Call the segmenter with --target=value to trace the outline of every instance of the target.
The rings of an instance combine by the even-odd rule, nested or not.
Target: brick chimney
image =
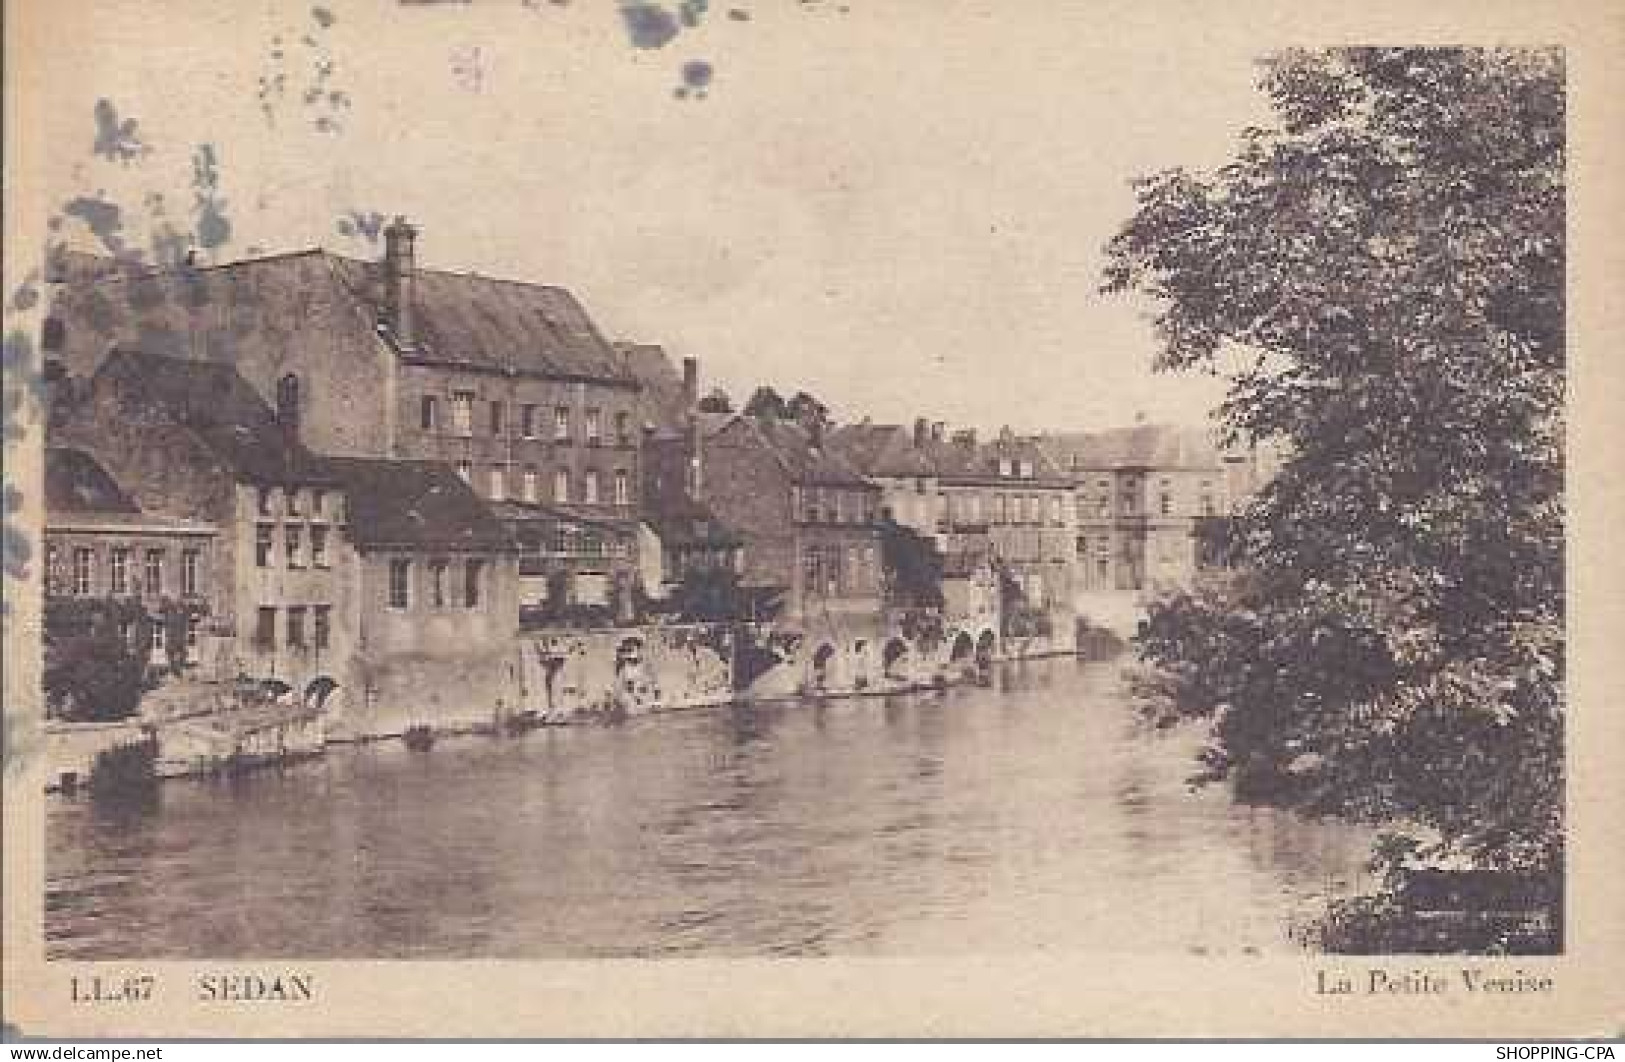
[[[946,422],[938,421],[931,424],[930,429],[930,437],[932,442],[940,444],[945,440],[946,434]]]
[[[415,262],[414,242],[418,231],[398,214],[384,230],[385,250],[382,265],[384,288],[384,303],[385,321],[389,326],[399,347],[409,349],[416,347],[413,313]]]
[[[913,436],[913,444],[915,448],[924,448],[931,439],[931,427],[926,418],[920,417],[914,421]]]
[[[699,408],[699,365],[696,357],[684,357],[682,364],[682,395],[686,436],[687,490],[690,497],[697,499],[701,497],[704,484],[703,433]]]

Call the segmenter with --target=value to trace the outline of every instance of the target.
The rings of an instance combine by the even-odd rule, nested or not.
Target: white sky
[[[334,23],[322,29],[308,4],[164,0],[102,6],[91,19],[64,17],[58,45],[79,55],[49,90],[52,189],[59,199],[101,191],[138,216],[146,193],[160,190],[173,215],[189,206],[194,146],[214,144],[233,237],[218,258],[323,245],[348,254],[373,253],[335,228],[349,208],[406,214],[420,226],[420,263],[570,286],[610,337],[655,342],[702,359],[704,377],[741,397],[756,382],[812,389],[846,419],[910,420],[917,415],[989,428],[1098,428],[1133,420],[1199,418],[1220,394],[1214,381],[1151,374],[1153,340],[1139,304],[1098,294],[1103,244],[1132,209],[1130,179],[1168,165],[1212,166],[1226,159],[1242,126],[1267,118],[1254,84],[1257,36],[1128,4],[890,0],[718,2],[660,49],[635,49],[611,0],[477,0],[473,5],[399,6],[378,0],[329,3]],[[136,122],[151,154],[126,165],[93,155],[93,106],[103,97]],[[322,53],[335,63],[324,89],[348,93],[349,108],[305,107],[301,96]],[[705,100],[674,98],[684,62],[707,60],[716,72]],[[288,82],[269,122],[257,98],[258,78],[283,70]],[[335,112],[341,129],[322,133],[312,119]]]

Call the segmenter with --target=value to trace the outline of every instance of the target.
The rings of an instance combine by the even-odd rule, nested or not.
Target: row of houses
[[[445,697],[509,705],[523,698],[512,650],[522,628],[587,615],[602,623],[627,623],[698,568],[728,569],[746,590],[777,601],[789,623],[874,615],[889,603],[883,527],[900,524],[935,544],[953,609],[986,609],[992,599],[1065,620],[1088,589],[1138,590],[1188,577],[1197,566],[1195,521],[1225,513],[1253,475],[1193,434],[1142,425],[1121,434],[977,437],[939,424],[829,426],[700,410],[698,361],[674,362],[660,346],[610,342],[566,289],[424,268],[416,259],[416,229],[396,218],[376,262],[314,250],[205,267],[145,268],[68,253],[53,263],[53,299],[43,338],[53,396],[48,442],[47,593],[183,601],[193,608],[186,655],[201,674],[265,680],[324,699],[336,689],[362,718],[379,702],[431,711]]]

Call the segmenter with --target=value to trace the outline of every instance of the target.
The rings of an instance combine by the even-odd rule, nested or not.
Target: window
[[[291,648],[305,648],[305,620],[307,609],[303,606],[292,606],[287,609],[287,645]]]
[[[286,511],[288,515],[301,515],[301,494],[300,489],[296,488],[287,488],[285,492],[286,498]]]
[[[273,607],[260,607],[257,611],[257,616],[254,643],[258,648],[269,650],[275,648],[276,642],[276,614],[277,610]]]
[[[289,373],[279,380],[276,390],[276,415],[279,423],[294,428],[298,428],[300,417],[300,382],[297,376]]]
[[[505,500],[506,492],[506,467],[502,465],[493,465],[489,474],[489,496],[491,500],[500,502]]]
[[[556,470],[554,475],[553,498],[555,502],[565,503],[570,500],[570,475],[568,470],[560,468]]]
[[[466,608],[473,609],[480,607],[481,597],[481,583],[483,562],[477,559],[469,559],[465,565],[464,596],[464,604]]]
[[[187,549],[182,552],[181,591],[183,596],[190,597],[197,597],[200,592],[199,564],[200,558],[199,550],[193,549]]]
[[[328,568],[327,551],[328,526],[319,524],[310,526],[310,554],[312,566],[319,569],[324,569]]]
[[[1012,463],[1010,459],[1006,458],[1000,458],[998,462],[998,476],[1007,478],[1012,475]]]
[[[438,609],[446,607],[446,584],[447,562],[443,560],[435,560],[430,563],[430,596],[431,606]]]
[[[617,411],[614,418],[616,439],[619,444],[626,445],[630,441],[629,418],[627,411]]]
[[[531,464],[524,467],[522,478],[522,497],[525,502],[534,504],[538,502],[538,475],[536,467]]]
[[[453,418],[453,429],[455,433],[464,436],[473,436],[473,413],[474,393],[467,391],[458,391],[453,394],[452,410]]]
[[[292,569],[300,569],[304,567],[302,552],[303,529],[301,525],[290,524],[284,526],[284,537],[287,568]]]
[[[457,475],[467,484],[472,485],[473,472],[471,461],[466,460],[460,460],[456,463]]]
[[[263,515],[269,514],[271,510],[271,490],[267,487],[262,486],[257,488],[257,508],[259,513]]]
[[[1172,515],[1173,509],[1173,501],[1172,494],[1166,490],[1160,492],[1159,507],[1161,515],[1166,516]]]
[[[614,501],[617,506],[631,505],[630,490],[630,479],[628,471],[624,469],[615,469],[614,474]]]
[[[422,431],[431,432],[437,430],[439,417],[438,412],[438,400],[436,396],[430,395],[423,395],[420,401],[420,426]]]
[[[118,547],[111,550],[110,558],[110,593],[114,595],[123,595],[129,592],[128,568],[129,552],[127,548]]]
[[[314,648],[318,650],[326,650],[330,644],[331,622],[331,605],[313,605],[313,630]]]
[[[537,420],[537,406],[533,404],[524,404],[521,408],[521,435],[528,440],[536,438]]]
[[[564,441],[570,439],[570,412],[567,406],[557,406],[554,411],[554,436],[556,440]]]
[[[406,559],[392,559],[390,563],[389,578],[389,608],[403,610],[410,607],[410,561]]]
[[[163,573],[164,551],[156,549],[149,549],[145,556],[145,566],[144,593],[150,597],[157,597],[163,594]]]
[[[590,408],[585,411],[585,420],[587,441],[591,444],[598,444],[601,439],[601,414],[598,408]]]
[[[255,547],[256,565],[261,568],[269,567],[271,554],[273,546],[273,538],[274,528],[272,524],[262,523],[256,526],[256,542]]]
[[[493,437],[500,437],[504,431],[504,404],[499,400],[492,400],[489,405],[489,418],[490,432]]]
[[[153,654],[158,655],[164,653],[165,641],[165,630],[163,620],[159,617],[153,617],[150,626],[150,647]]]
[[[62,574],[61,570],[62,556],[60,548],[53,543],[48,543],[46,547],[46,593],[51,594],[60,593],[62,588]]]
[[[1050,519],[1053,524],[1060,524],[1064,522],[1064,499],[1059,494],[1051,497],[1051,508]]]
[[[83,596],[93,593],[94,557],[92,549],[81,547],[73,551],[72,593]]]
[[[584,473],[583,488],[583,501],[588,504],[597,504],[599,500],[599,472],[594,469],[589,469]]]
[[[311,492],[311,515],[318,517],[323,516],[325,507],[326,491],[320,488],[313,488]]]
[[[197,650],[199,638],[199,619],[196,615],[188,617],[187,623],[185,660],[188,664],[197,662]]]

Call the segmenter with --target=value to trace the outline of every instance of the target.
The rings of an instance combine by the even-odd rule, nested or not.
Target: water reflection
[[[1136,724],[1113,665],[1054,661],[1001,668],[993,686],[905,696],[737,706],[640,720],[621,727],[549,729],[514,738],[447,741],[422,754],[389,743],[336,751],[324,759],[229,784],[172,783],[153,812],[111,821],[81,802],[55,801],[49,819],[47,930],[52,955],[92,958],[260,956],[499,957],[890,954],[1055,950],[1240,951],[1289,949],[1288,924],[1327,893],[1355,886],[1365,838],[1350,829],[1232,805],[1221,792],[1187,793],[1194,735],[1146,732]]]

